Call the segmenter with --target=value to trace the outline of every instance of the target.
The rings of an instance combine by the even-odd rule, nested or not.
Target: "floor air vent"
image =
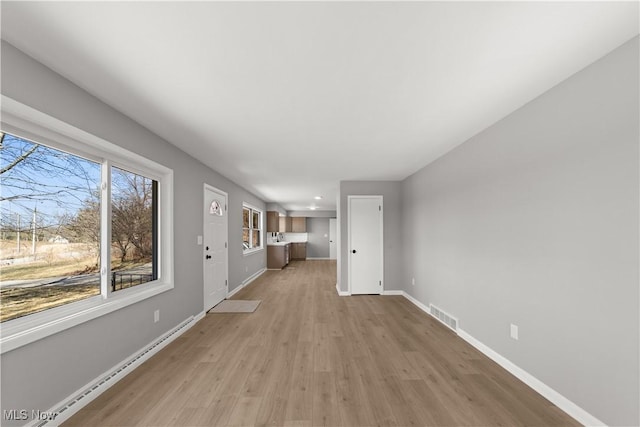
[[[429,309],[431,310],[428,312],[446,326],[454,331],[458,332],[457,331],[458,320],[440,309],[432,304],[430,304]]]
[[[66,411],[70,410],[83,399],[98,391],[99,395],[114,383],[120,380],[123,376],[128,374],[130,370],[136,367],[150,356],[150,352],[154,353],[160,350],[159,346],[172,338],[183,329],[191,324],[195,319],[190,318],[162,337],[114,370],[109,374],[99,380],[93,385],[89,387],[55,411],[58,416],[63,415]],[[50,423],[54,425],[59,425],[53,420],[43,420],[33,425],[33,427],[42,427]]]

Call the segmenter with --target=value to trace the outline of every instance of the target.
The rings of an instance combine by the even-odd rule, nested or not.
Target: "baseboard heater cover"
[[[199,315],[195,317],[192,316],[162,336],[118,366],[114,368],[107,374],[100,377],[78,393],[56,408],[52,408],[48,413],[56,414],[55,419],[39,420],[29,425],[32,427],[42,427],[48,425],[56,426],[67,420],[74,414],[109,388],[180,335],[204,316]]]

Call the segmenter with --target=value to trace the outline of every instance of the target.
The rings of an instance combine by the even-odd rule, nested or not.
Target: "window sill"
[[[261,248],[257,248],[246,250],[243,253],[244,257],[245,256],[251,255],[259,252],[264,251],[264,247],[259,247]]]
[[[8,321],[0,326],[0,355],[86,322],[167,291],[173,288],[173,284],[155,282],[122,291],[112,295],[108,300],[103,299],[100,295],[89,298],[85,300]]]

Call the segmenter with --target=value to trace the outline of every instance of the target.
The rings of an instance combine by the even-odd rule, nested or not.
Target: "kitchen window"
[[[245,203],[243,206],[243,250],[244,254],[255,252],[263,248],[262,239],[262,221],[263,211]]]

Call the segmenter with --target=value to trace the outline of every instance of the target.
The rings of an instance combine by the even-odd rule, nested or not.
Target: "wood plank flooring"
[[[234,295],[234,299],[261,299],[262,303],[253,314],[209,314],[184,334],[76,414],[63,426],[409,426],[578,426],[577,422],[400,296],[366,296],[338,297],[335,288],[335,261],[297,261],[282,271],[268,271],[250,285]]]

